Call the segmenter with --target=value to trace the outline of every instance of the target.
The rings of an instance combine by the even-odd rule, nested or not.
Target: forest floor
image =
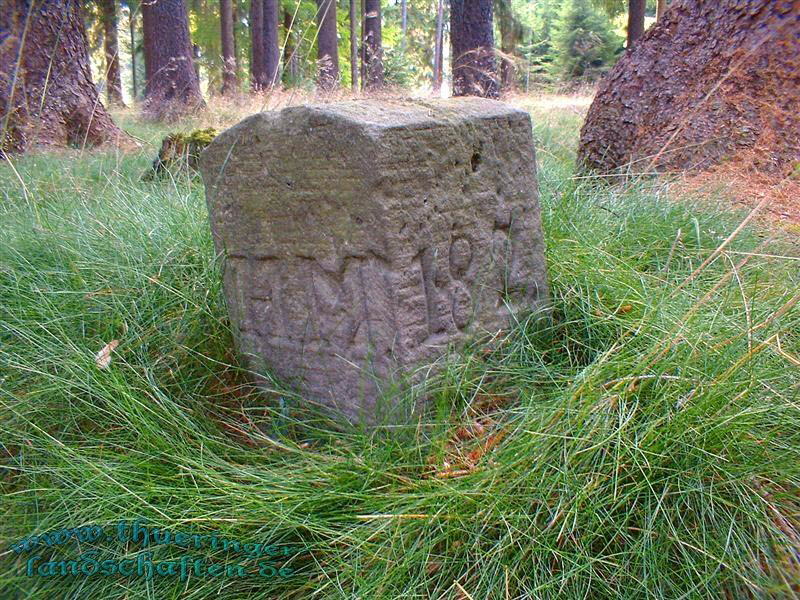
[[[332,422],[278,381],[256,391],[234,356],[201,181],[187,174],[142,181],[166,132],[228,125],[263,105],[271,108],[303,98],[289,95],[250,105],[219,105],[171,127],[141,122],[132,109],[116,113],[117,121],[143,143],[139,152],[71,149],[10,158],[0,168],[0,598],[38,600],[352,598],[381,600],[404,597],[440,599],[788,598],[800,593],[800,254],[796,232],[741,211],[722,185],[692,194],[673,178],[641,178],[617,186],[574,175],[577,136],[589,100],[584,96],[514,97],[533,117],[553,314],[547,323],[522,315],[506,338],[489,348],[473,344],[452,357],[426,389],[430,408],[410,422],[367,430]],[[116,523],[141,518],[151,527],[238,540],[226,548],[149,547],[116,536]],[[92,542],[54,538],[14,550],[8,545],[31,535],[94,524],[107,534]],[[228,574],[168,574],[188,554],[202,562],[243,566]],[[165,572],[93,577],[97,560],[110,572],[145,559],[163,562]],[[287,558],[256,557],[265,542],[305,549]],[[267,561],[296,570],[290,577],[265,578]],[[74,561],[79,575],[62,575],[53,561]],[[404,407],[413,406],[418,389],[394,400]]]

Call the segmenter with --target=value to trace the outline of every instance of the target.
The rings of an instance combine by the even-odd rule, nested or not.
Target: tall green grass
[[[798,493],[800,477],[800,313],[790,300],[800,289],[798,248],[773,232],[746,228],[704,269],[696,271],[739,223],[735,214],[670,196],[668,181],[648,180],[614,188],[571,177],[579,113],[534,110],[542,204],[554,313],[551,325],[522,320],[502,343],[465,349],[430,386],[431,409],[410,426],[364,431],[334,423],[305,406],[277,380],[267,392],[255,392],[235,362],[200,182],[186,177],[145,184],[139,180],[152,155],[70,151],[14,158],[0,168],[0,492],[0,599],[389,598],[784,598],[798,593]],[[289,562],[299,573],[286,581],[224,578],[27,577],[24,562],[34,553],[15,555],[7,545],[27,535],[92,523],[107,524],[142,517],[152,525],[252,541],[301,544],[309,549]],[[91,545],[104,558],[135,557],[141,547],[106,541]],[[91,548],[72,542],[57,549],[38,548],[42,561],[74,558]],[[94,354],[112,340],[120,340],[108,369],[98,369]],[[490,439],[501,440],[473,458],[474,468],[457,470],[460,460]],[[211,562],[243,562],[239,556],[206,550],[201,553]],[[486,431],[474,439],[459,434],[478,422]],[[173,556],[175,548],[157,548],[155,560]]]

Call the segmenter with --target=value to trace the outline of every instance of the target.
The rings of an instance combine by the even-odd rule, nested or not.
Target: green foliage
[[[384,77],[386,84],[391,86],[408,87],[415,83],[421,83],[419,79],[429,74],[425,72],[420,72],[413,60],[413,55],[405,51],[401,48],[392,48],[384,50],[384,57],[383,61],[384,71]]]
[[[555,56],[552,67],[555,73],[566,79],[595,79],[613,65],[615,54],[621,47],[622,40],[614,33],[608,20],[605,16],[592,7],[589,0],[568,0],[564,4],[555,25],[553,36],[553,51]]]

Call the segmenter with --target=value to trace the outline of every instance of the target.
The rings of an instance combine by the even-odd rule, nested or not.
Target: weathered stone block
[[[531,124],[528,114],[491,100],[462,98],[442,101],[361,101],[291,108],[253,115],[217,137],[200,158],[216,248],[225,255],[224,288],[239,349],[256,369],[268,368],[279,376],[296,381],[306,397],[338,409],[352,419],[372,420],[381,391],[415,367],[439,359],[451,344],[508,327],[512,311],[542,309],[548,301]]]

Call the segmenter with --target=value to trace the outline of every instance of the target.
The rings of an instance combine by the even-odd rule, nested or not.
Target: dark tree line
[[[94,89],[90,73],[83,10],[94,2],[102,27],[106,105],[123,106],[118,29],[119,2],[112,0],[3,0],[0,4],[0,30],[8,33],[0,51],[0,105],[3,127],[9,140],[3,145],[23,148],[34,133],[27,124],[37,122],[36,135],[49,140],[73,143],[82,136],[86,143],[96,143],[118,133]],[[221,67],[219,90],[223,95],[239,94],[243,83],[237,49],[237,32],[247,25],[250,44],[249,88],[258,93],[295,80],[298,63],[297,51],[311,30],[317,53],[317,87],[329,91],[340,84],[337,0],[315,0],[315,15],[303,17],[283,7],[279,0],[218,0]],[[430,57],[433,89],[441,88],[445,48],[445,31],[449,30],[453,94],[497,97],[501,89],[514,87],[518,44],[530,35],[511,11],[511,0],[432,0],[435,35]],[[197,68],[198,46],[191,41],[186,0],[120,0],[128,12],[134,95],[142,88],[137,76],[137,50],[144,58],[143,114],[154,119],[173,119],[204,105]],[[383,46],[383,8],[381,0],[349,0],[349,75],[354,89],[377,90],[386,84],[387,61]],[[593,2],[617,10],[628,8],[628,47],[643,34],[646,0],[568,0],[574,2]],[[409,3],[401,0],[390,17],[401,21],[401,49],[405,50],[409,33]],[[494,37],[495,17],[500,31],[499,59]],[[306,19],[303,36],[296,34],[298,17]],[[665,0],[656,0],[660,16],[666,7]],[[52,28],[58,24],[60,35],[54,38]],[[137,22],[141,21],[141,35],[137,36]],[[31,101],[38,93],[45,101]],[[58,78],[50,77],[53,64]],[[200,4],[198,0],[192,2],[194,11]]]

